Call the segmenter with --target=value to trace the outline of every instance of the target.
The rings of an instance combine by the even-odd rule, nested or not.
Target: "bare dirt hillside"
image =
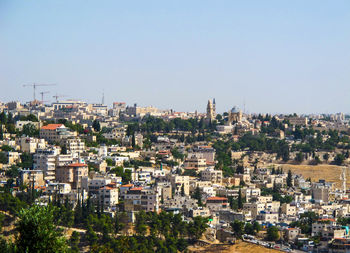
[[[337,187],[341,187],[341,184],[340,175],[342,172],[342,166],[330,165],[323,164],[321,165],[300,165],[282,164],[278,164],[278,166],[282,167],[285,172],[289,170],[289,169],[293,172],[291,173],[299,174],[303,175],[304,179],[311,178],[312,182],[316,182],[320,179],[324,179],[331,182],[335,182]],[[348,188],[350,185],[350,170],[348,170],[347,173],[347,182]]]
[[[189,247],[189,251],[191,252],[210,253],[210,252],[217,253],[228,253],[232,252],[243,253],[276,253],[280,251],[272,249],[265,248],[265,247],[253,244],[244,242],[240,242],[238,243],[233,245],[213,244],[203,247]]]

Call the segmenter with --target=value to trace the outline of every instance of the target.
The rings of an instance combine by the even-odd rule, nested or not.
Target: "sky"
[[[74,99],[101,104],[103,92],[106,104],[110,106],[114,101],[123,101],[130,105],[136,103],[141,106],[151,105],[163,109],[173,109],[177,111],[205,111],[208,99],[215,98],[218,112],[227,111],[236,105],[252,113],[328,113],[341,112],[350,113],[350,0],[304,0],[284,1],[278,0],[216,1],[196,0],[161,1],[143,0],[139,1],[37,0],[0,0],[0,101],[30,101],[33,96],[32,88],[22,85],[33,83],[49,83],[57,86],[37,87],[37,98],[40,91],[49,91],[44,100],[54,101],[53,94],[67,95],[63,99]]]

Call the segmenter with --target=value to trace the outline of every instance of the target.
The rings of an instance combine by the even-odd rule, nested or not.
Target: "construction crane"
[[[57,94],[52,97],[56,99],[56,102],[58,102],[58,98],[62,97],[66,97],[66,95],[59,95]]]
[[[32,84],[27,84],[23,85],[23,87],[27,87],[29,86],[33,87],[33,101],[37,100],[36,99],[36,87],[43,86],[54,86],[57,84],[40,84],[34,83]]]
[[[46,92],[40,92],[41,96],[41,102],[43,105],[44,101],[44,94],[47,94],[51,92],[48,91],[44,91]]]

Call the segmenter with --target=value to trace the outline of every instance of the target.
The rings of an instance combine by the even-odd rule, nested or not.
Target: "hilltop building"
[[[213,122],[211,121],[215,120],[216,114],[216,105],[215,98],[212,100],[208,100],[207,109],[206,119],[210,122]]]

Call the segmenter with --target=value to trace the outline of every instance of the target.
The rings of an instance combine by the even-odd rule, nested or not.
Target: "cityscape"
[[[16,101],[1,104],[0,123],[1,151],[0,155],[2,192],[0,206],[2,213],[2,233],[10,239],[19,208],[34,213],[34,206],[46,208],[35,212],[55,212],[51,222],[62,229],[61,236],[71,235],[66,241],[73,252],[88,251],[104,252],[145,251],[152,245],[152,251],[164,247],[168,250],[198,252],[200,248],[216,250],[225,245],[253,244],[268,249],[275,249],[286,252],[310,251],[329,252],[346,252],[350,238],[348,224],[350,220],[350,206],[347,176],[350,157],[349,116],[342,113],[326,115],[291,115],[245,114],[237,105],[222,114],[216,112],[216,104],[220,102],[210,98],[206,105],[206,113],[192,113],[131,105],[121,102],[114,102],[112,107],[102,104],[89,104],[83,101],[63,100],[47,104],[34,100],[25,104]],[[30,219],[26,225],[19,222],[18,229],[30,225],[35,227],[41,224],[32,224]],[[25,245],[24,237],[21,233],[18,240]],[[20,218],[27,214],[19,212]]]
[[[197,0],[183,1],[134,1],[0,0],[0,252],[9,253],[231,253],[272,253],[277,252],[350,253],[350,15],[350,2],[345,0],[329,1],[226,0],[218,1]]]

